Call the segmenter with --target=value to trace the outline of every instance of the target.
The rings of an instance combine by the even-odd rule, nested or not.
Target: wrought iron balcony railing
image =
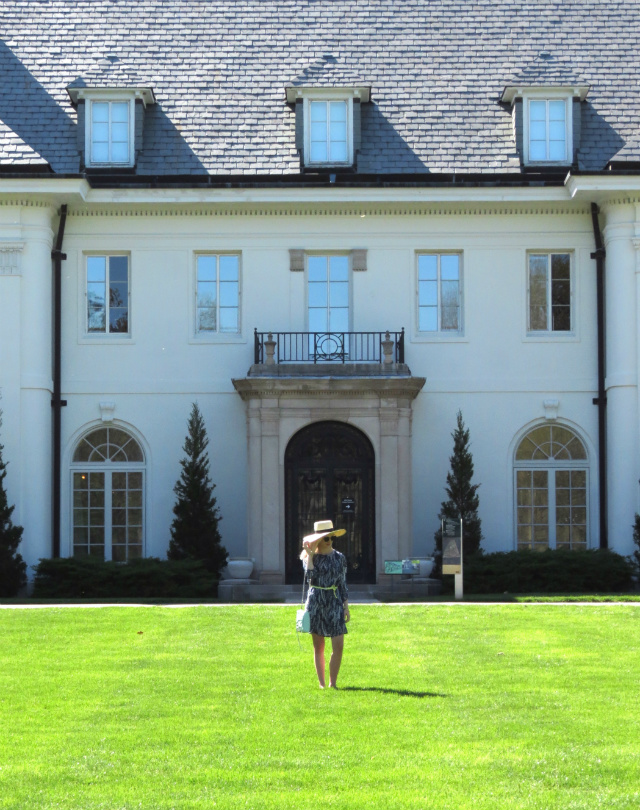
[[[404,363],[404,328],[399,332],[276,332],[260,333],[255,330],[255,363],[268,365],[287,363],[377,363],[381,364]]]

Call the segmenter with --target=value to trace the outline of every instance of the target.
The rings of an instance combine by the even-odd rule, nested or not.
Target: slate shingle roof
[[[285,102],[285,86],[310,78],[354,84],[354,78],[371,87],[372,102],[362,106],[362,144],[357,171],[368,173],[520,173],[510,110],[499,101],[504,87],[516,81],[583,82],[591,87],[584,109],[579,166],[586,171],[602,170],[610,160],[640,161],[640,3],[636,0],[345,0],[74,0],[5,0],[0,4],[0,164],[45,160],[57,174],[79,172],[75,113],[66,90],[68,84],[151,86],[158,102],[146,111],[144,148],[136,170],[141,174],[297,174],[301,167],[294,140],[294,111]]]

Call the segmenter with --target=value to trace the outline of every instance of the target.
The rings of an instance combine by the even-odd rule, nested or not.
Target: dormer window
[[[528,157],[527,163],[570,163],[571,129],[571,119],[567,109],[567,99],[542,99],[532,98],[527,100],[527,125],[525,129],[527,133]]]
[[[301,154],[303,167],[313,169],[353,167],[360,144],[360,103],[369,101],[369,87],[331,88],[287,87],[287,101],[295,104],[296,114],[296,144]]]
[[[346,100],[308,100],[307,108],[308,124],[305,128],[305,133],[308,133],[308,146],[306,152],[308,159],[304,163],[313,164],[349,164],[353,162],[352,149],[353,138],[352,115],[352,99]]]
[[[141,150],[143,116],[146,106],[156,102],[151,88],[67,88],[72,100],[78,107],[79,149],[83,157],[83,163],[88,168],[130,168],[135,166],[137,153]]]
[[[575,156],[579,147],[580,125],[580,102],[585,99],[589,88],[584,86],[576,87],[539,87],[517,88],[512,86],[505,89],[501,100],[512,104],[514,119],[514,132],[517,145],[525,166],[567,166],[575,163]]]
[[[133,162],[132,158],[134,137],[132,129],[133,116],[132,101],[104,101],[92,100],[89,107],[90,113],[89,117],[88,148],[87,152],[88,158],[87,164],[92,166],[103,165],[117,165],[130,166]]]

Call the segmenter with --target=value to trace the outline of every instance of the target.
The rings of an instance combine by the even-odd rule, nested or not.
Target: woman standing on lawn
[[[310,614],[310,623],[314,649],[314,660],[320,688],[325,688],[325,637],[331,637],[332,653],[329,666],[329,687],[335,688],[343,654],[344,636],[347,632],[346,624],[350,619],[346,581],[346,571],[347,565],[345,556],[333,548],[333,537],[345,535],[346,529],[334,529],[331,521],[319,521],[314,524],[314,534],[303,537],[303,550],[301,557],[309,583],[309,591],[306,606]]]

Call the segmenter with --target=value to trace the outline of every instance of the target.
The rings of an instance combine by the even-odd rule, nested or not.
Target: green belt
[[[338,598],[337,590],[337,586],[323,587],[311,584],[311,588],[328,591],[330,590],[334,591],[334,594],[335,598]]]

